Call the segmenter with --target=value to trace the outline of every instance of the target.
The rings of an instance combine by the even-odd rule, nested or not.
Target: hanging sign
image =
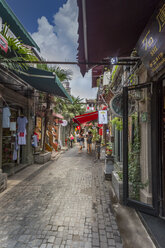
[[[120,93],[116,95],[111,99],[110,104],[110,108],[113,114],[118,117],[122,118],[123,116],[123,95],[124,94]],[[131,97],[129,97],[128,100],[128,114],[129,116],[135,112],[135,100]]]
[[[66,127],[68,123],[67,120],[62,120],[62,121],[61,125],[65,127],[65,125]]]
[[[164,43],[165,39],[165,1],[163,0],[159,2],[159,4],[150,20],[143,32],[136,46],[136,49],[142,61],[147,68],[150,75],[152,76],[156,73],[160,71],[165,65],[165,56],[164,58],[165,51],[165,47]]]
[[[107,114],[107,110],[99,110],[98,113],[98,123],[101,124],[107,124],[108,122]]]
[[[4,38],[2,34],[0,34],[0,46],[2,50],[3,50],[6,54],[8,50],[8,43],[6,39]]]

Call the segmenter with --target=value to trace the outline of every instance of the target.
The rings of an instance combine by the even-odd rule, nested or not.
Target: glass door
[[[159,163],[158,134],[158,120],[157,116],[158,112],[158,105],[157,88],[150,83],[146,84],[126,87],[123,90],[123,101],[124,105],[123,114],[123,180],[123,193],[124,205],[131,206],[141,211],[154,215],[158,215],[158,178],[159,172],[158,168]]]

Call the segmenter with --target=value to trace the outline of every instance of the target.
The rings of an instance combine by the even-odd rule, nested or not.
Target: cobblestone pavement
[[[92,157],[86,154],[85,150],[79,155],[76,146],[65,153],[57,160],[44,169],[34,173],[15,186],[0,198],[0,248],[91,248],[101,248],[114,247],[118,248],[122,247],[121,240],[117,225],[114,217],[110,210],[110,200],[108,190],[106,184],[103,179],[103,174],[102,169],[99,163],[94,164]]]

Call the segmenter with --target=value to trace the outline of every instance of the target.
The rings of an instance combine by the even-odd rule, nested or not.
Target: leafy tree
[[[49,66],[46,64],[37,64],[37,68],[40,69],[52,72],[54,72],[60,80],[61,82],[66,81],[70,81],[72,78],[72,74],[73,74],[71,70],[65,70],[58,66],[57,67],[55,66]],[[45,60],[43,59],[42,59],[43,61]]]
[[[73,124],[72,118],[73,120],[74,116],[84,114],[86,110],[83,104],[82,100],[79,96],[77,97],[71,96],[73,102],[72,103],[72,104],[67,101],[63,99],[56,98],[55,101],[55,106],[54,108],[55,112],[62,114],[64,117],[64,118],[68,120],[70,124],[70,132],[71,132]]]

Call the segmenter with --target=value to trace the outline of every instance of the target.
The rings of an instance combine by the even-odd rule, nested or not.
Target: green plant
[[[115,129],[118,129],[116,130],[121,131],[123,128],[123,122],[121,118],[117,117],[113,118],[110,122],[110,124],[111,124],[115,126]]]
[[[9,26],[6,25],[8,24],[5,24],[2,31],[0,33],[4,36],[8,43],[8,49],[7,53],[6,53],[1,50],[0,58],[1,62],[2,65],[10,69],[14,70],[18,70],[27,69],[28,66],[24,63],[22,62],[27,61],[34,61],[39,60],[33,54],[31,50],[24,45],[18,37],[15,38],[8,35]]]
[[[129,148],[128,159],[128,174],[130,186],[130,197],[135,200],[139,200],[140,198],[140,189],[144,189],[148,184],[148,180],[144,183],[141,182],[141,175],[140,156],[141,143],[140,136],[140,130],[137,119],[137,115],[136,114],[133,118],[134,126],[134,135],[133,144],[130,144]]]
[[[111,80],[113,83],[114,79],[118,66],[119,65],[115,65],[112,72],[111,79]]]
[[[116,172],[118,175],[120,180],[122,181],[123,179],[123,172],[121,171],[116,171]]]
[[[92,129],[91,131],[93,136],[92,141],[95,142],[99,142],[100,140],[101,139],[99,134],[98,133],[97,129]]]

